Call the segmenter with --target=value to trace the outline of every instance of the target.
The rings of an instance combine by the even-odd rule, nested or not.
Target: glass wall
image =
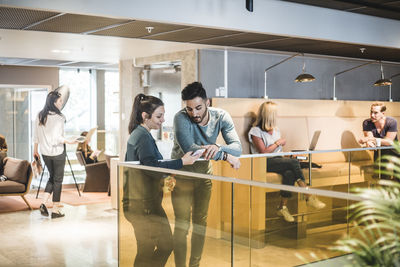
[[[70,89],[70,95],[67,103],[62,111],[62,113],[66,116],[65,133],[65,137],[70,138],[79,136],[81,132],[88,131],[97,125],[96,116],[96,90],[94,78],[90,69],[60,69],[59,74],[59,81],[60,85],[67,85]],[[66,145],[68,160],[65,169],[64,184],[74,184],[74,176],[78,183],[81,183],[85,181],[86,175],[84,167],[79,164],[76,157],[76,145]],[[96,148],[97,138],[96,133],[91,139],[90,145],[94,149]]]
[[[242,156],[240,169],[234,171],[227,162],[212,162],[213,175],[186,172],[149,167],[130,163],[121,163],[119,171],[119,258],[120,266],[132,266],[135,260],[156,265],[157,253],[164,253],[167,266],[175,266],[176,261],[186,264],[200,260],[202,266],[294,266],[339,256],[343,254],[331,249],[337,240],[357,234],[357,229],[348,219],[350,205],[362,199],[351,193],[355,188],[376,186],[377,178],[374,174],[374,166],[370,148],[328,151],[307,151],[299,158],[307,164],[301,164],[305,187],[299,183],[283,184],[283,176],[268,169],[269,159],[273,157],[280,157],[293,160],[302,153],[279,153],[267,155]],[[175,186],[172,191],[165,186],[165,179],[175,178]],[[286,208],[291,218],[282,213],[280,208],[283,198],[287,198]],[[331,158],[332,162],[320,166],[318,162],[323,157]],[[333,158],[342,156],[346,159],[340,164]],[[174,253],[170,254],[174,242]]]
[[[32,157],[33,145],[32,140],[33,124],[39,111],[40,111],[47,94],[47,89],[43,88],[28,88],[14,87],[12,88],[0,88],[0,134],[5,135],[8,146],[8,156],[31,161]]]
[[[106,132],[105,136],[106,142],[106,150],[109,154],[114,155],[119,155],[119,92],[119,71],[106,71],[105,74],[105,128]]]

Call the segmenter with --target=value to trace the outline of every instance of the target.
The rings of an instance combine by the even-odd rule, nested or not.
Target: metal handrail
[[[310,194],[327,197],[357,201],[361,201],[367,199],[354,194],[318,189],[297,187],[286,185],[269,183],[267,182],[262,182],[251,180],[244,180],[231,177],[227,177],[184,171],[155,167],[140,165],[138,161],[133,161],[129,162],[119,162],[118,167],[127,167],[158,172],[178,175],[197,178],[206,179],[244,185],[270,189],[282,190],[299,193]],[[394,147],[381,147],[377,148],[366,148],[346,149],[315,151],[293,152],[247,155],[240,156],[244,158],[261,157],[281,155],[294,155],[307,153],[312,154],[312,153],[343,152],[362,151],[366,150],[385,149],[389,149]]]

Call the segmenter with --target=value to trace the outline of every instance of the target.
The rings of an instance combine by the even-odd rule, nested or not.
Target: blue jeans
[[[267,158],[267,172],[272,172],[276,173],[281,174],[283,178],[282,180],[282,184],[287,185],[294,185],[298,179],[305,181],[305,179],[299,163],[297,159],[293,158],[279,157],[274,157],[270,158]],[[281,197],[287,198],[291,197],[291,192],[281,190],[280,193]]]
[[[184,179],[176,177],[176,185],[172,193],[172,202],[175,215],[174,244],[175,263],[177,267],[182,267],[186,266],[187,238],[191,215],[192,215],[193,230],[191,240],[191,254],[189,264],[189,266],[199,266],[200,261],[204,245],[209,203],[211,192],[212,184],[211,180],[195,178],[190,178]]]

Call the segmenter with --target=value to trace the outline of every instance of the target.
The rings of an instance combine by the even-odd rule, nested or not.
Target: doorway
[[[40,111],[47,96],[48,88],[44,87],[14,86],[0,86],[0,134],[5,136],[8,146],[8,156],[26,160],[32,161],[33,145],[32,139],[34,122],[39,111]]]

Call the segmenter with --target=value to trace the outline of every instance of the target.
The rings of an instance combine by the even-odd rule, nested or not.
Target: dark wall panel
[[[267,71],[267,94],[268,98],[299,99],[333,99],[333,78],[336,73],[361,65],[366,61],[321,57],[305,57],[297,56]],[[239,98],[256,98],[264,96],[264,70],[291,55],[283,55],[237,51],[228,51],[228,97]],[[341,100],[364,100],[369,101],[378,100],[387,101],[389,97],[389,87],[377,87],[372,84],[380,78],[380,66],[377,62],[336,76],[336,99]],[[200,50],[200,79],[206,87],[210,96],[215,96],[215,88],[224,85],[224,51]],[[306,65],[306,73],[310,73],[317,79],[313,82],[303,83],[295,83],[294,79],[302,72],[303,61]],[[400,102],[400,76],[393,78],[392,93],[392,99]],[[389,77],[400,72],[400,65],[390,64],[383,64],[385,77]]]
[[[203,85],[207,92],[207,97],[216,97],[215,89],[224,86],[224,51],[218,50],[199,50],[199,80]]]

